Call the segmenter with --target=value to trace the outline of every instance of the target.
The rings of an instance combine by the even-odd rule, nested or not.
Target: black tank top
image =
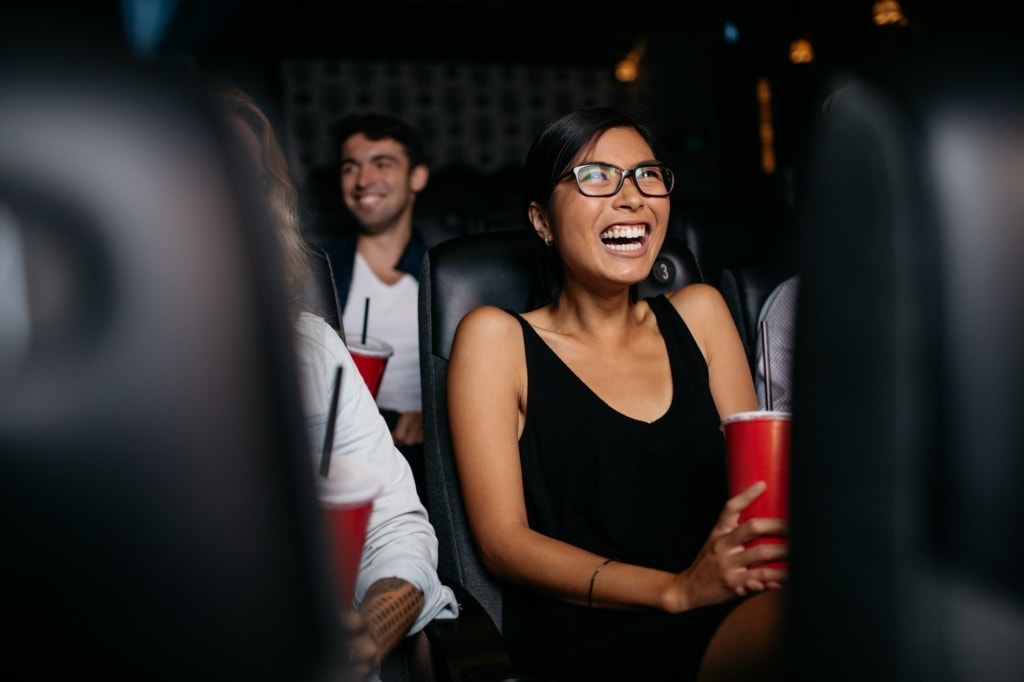
[[[684,321],[664,295],[646,299],[654,313],[667,348],[672,376],[672,401],[665,415],[651,423],[630,418],[611,408],[571,371],[523,318],[514,313],[523,328],[528,380],[527,415],[519,445],[527,511],[531,529],[619,561],[675,572],[688,568],[707,538],[727,498],[724,440],[719,428],[720,420],[711,395],[706,361]],[[534,662],[538,654],[542,661],[591,637],[598,637],[648,614],[577,607],[512,588],[506,588],[505,627],[513,648]],[[528,630],[537,637],[536,641],[520,637]]]

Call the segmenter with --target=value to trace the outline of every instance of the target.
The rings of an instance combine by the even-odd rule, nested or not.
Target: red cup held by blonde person
[[[389,359],[393,354],[393,347],[384,341],[377,338],[368,336],[364,337],[346,331],[346,343],[358,369],[372,395],[376,399],[384,372]]]
[[[337,579],[340,607],[344,612],[352,609],[358,572],[363,552],[369,520],[375,499],[379,493],[381,486],[374,470],[367,463],[347,457],[338,457],[331,463],[329,477],[317,476],[317,490],[320,506],[324,516],[331,554]]]
[[[789,518],[789,469],[791,414],[787,412],[758,410],[733,414],[723,419],[727,457],[729,494],[732,498],[759,481],[764,481],[766,485],[764,492],[739,514],[739,524],[751,518]],[[784,543],[784,538],[762,537],[749,542],[747,548],[764,543]],[[786,562],[768,562],[767,567],[780,568],[786,567]]]

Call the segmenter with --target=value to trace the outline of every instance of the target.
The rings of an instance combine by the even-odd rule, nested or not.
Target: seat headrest
[[[430,317],[431,353],[444,358],[449,357],[455,330],[464,315],[476,307],[487,304],[522,312],[543,304],[540,277],[532,250],[536,237],[527,230],[472,234],[444,242],[429,250],[420,286],[426,285],[428,294],[437,300]]]
[[[421,280],[430,327],[427,331],[430,353],[448,359],[456,328],[464,315],[477,306],[488,304],[522,313],[548,303],[548,292],[544,291],[534,249],[541,248],[538,238],[529,230],[509,230],[467,235],[441,243],[428,251]],[[637,286],[637,295],[641,298],[669,292],[687,284],[702,281],[695,257],[684,242],[668,236],[649,276]]]
[[[704,281],[695,257],[684,241],[668,235],[665,241],[648,277],[637,285],[637,294],[639,299],[671,292],[685,285]]]

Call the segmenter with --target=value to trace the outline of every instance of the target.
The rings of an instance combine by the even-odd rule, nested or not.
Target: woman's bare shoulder
[[[668,294],[667,297],[681,314],[690,309],[697,314],[719,310],[726,307],[725,301],[718,289],[708,283],[690,283]]]
[[[519,327],[518,322],[515,317],[505,310],[493,305],[482,305],[471,310],[465,314],[459,325],[460,328],[487,329],[505,329]]]
[[[496,306],[490,305],[484,305],[471,310],[463,317],[458,326],[455,335],[456,343],[465,342],[496,344],[516,336],[515,332],[520,329],[519,323],[515,317],[508,312]]]

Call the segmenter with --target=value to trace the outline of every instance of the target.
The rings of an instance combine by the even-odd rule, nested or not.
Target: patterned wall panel
[[[290,60],[283,64],[286,105],[286,123],[293,163],[299,178],[337,163],[329,136],[332,123],[345,113],[375,110],[402,117],[417,127],[424,138],[433,169],[466,165],[488,173],[522,163],[532,137],[547,123],[581,104],[621,105],[625,92],[606,68],[570,66],[543,66],[426,62],[368,62],[321,60]]]

